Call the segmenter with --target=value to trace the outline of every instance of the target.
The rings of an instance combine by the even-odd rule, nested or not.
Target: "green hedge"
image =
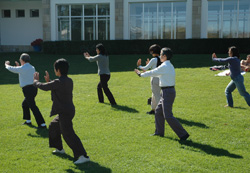
[[[227,53],[229,47],[234,45],[239,48],[240,53],[250,53],[250,38],[243,39],[178,39],[174,40],[170,39],[158,40],[116,40],[94,41],[48,41],[43,43],[43,49],[44,53],[57,54],[81,54],[86,51],[92,54],[95,54],[95,45],[99,43],[103,43],[109,54],[113,55],[118,54],[148,54],[148,48],[153,44],[158,44],[163,47],[170,47],[175,54],[210,54],[214,52],[219,53]]]

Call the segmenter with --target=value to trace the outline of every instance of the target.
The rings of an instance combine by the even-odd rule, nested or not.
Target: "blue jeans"
[[[231,80],[230,82],[226,88],[225,91],[226,96],[227,100],[228,106],[233,107],[233,102],[232,93],[235,89],[236,88],[237,88],[241,96],[243,96],[249,106],[250,106],[250,97],[249,93],[246,90],[244,84],[244,77],[242,75],[238,75],[237,77],[232,78],[232,82]]]

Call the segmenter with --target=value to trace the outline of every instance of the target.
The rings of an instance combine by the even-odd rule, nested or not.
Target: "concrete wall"
[[[24,1],[16,2],[18,1],[13,2],[9,1],[0,1],[0,12],[1,10],[0,19],[0,36],[1,40],[0,40],[2,49],[8,47],[6,48],[11,49],[11,45],[13,47],[13,51],[15,51],[15,45],[17,45],[23,48],[26,46],[28,50],[29,49],[28,47],[32,41],[33,41],[38,38],[42,38],[43,40],[43,18],[42,1]],[[10,9],[11,11],[11,18],[2,18],[2,9]],[[17,18],[16,15],[16,10],[18,9],[24,9],[25,11],[25,17],[23,18]],[[39,9],[39,17],[31,18],[30,15],[30,9]]]
[[[42,4],[43,10],[42,8],[43,12],[42,10],[43,14],[43,40],[46,41],[50,41],[51,39],[51,21],[50,6],[50,0],[42,0]]]
[[[124,14],[123,0],[115,0],[115,39],[118,40],[122,40],[123,38],[123,30],[124,32],[123,27],[124,29],[123,25],[124,19],[123,13]]]

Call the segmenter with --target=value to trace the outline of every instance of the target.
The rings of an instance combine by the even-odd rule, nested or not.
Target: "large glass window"
[[[109,4],[85,4],[83,5],[58,5],[58,40],[110,40],[110,9]]]
[[[130,3],[130,14],[129,19],[130,39],[181,39],[185,38],[186,34],[186,2],[166,2],[152,3]]]
[[[209,0],[208,3],[208,20],[207,37],[210,38],[249,38],[250,36],[250,1],[248,0],[225,0],[215,1]]]

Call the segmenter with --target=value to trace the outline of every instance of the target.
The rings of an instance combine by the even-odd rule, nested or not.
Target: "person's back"
[[[29,83],[29,84],[33,84],[33,79],[35,71],[35,68],[29,63],[25,63],[24,65],[20,67],[22,69],[19,74],[19,78],[20,82],[25,80],[30,82]]]
[[[98,56],[97,62],[98,68],[98,72],[99,76],[101,74],[110,74],[109,65],[109,57],[105,55],[100,54],[96,56]]]
[[[54,80],[57,86],[52,92],[53,106],[52,114],[59,111],[59,112],[63,111],[70,110],[74,109],[73,98],[73,83],[72,79],[66,76],[62,76],[58,79]]]

